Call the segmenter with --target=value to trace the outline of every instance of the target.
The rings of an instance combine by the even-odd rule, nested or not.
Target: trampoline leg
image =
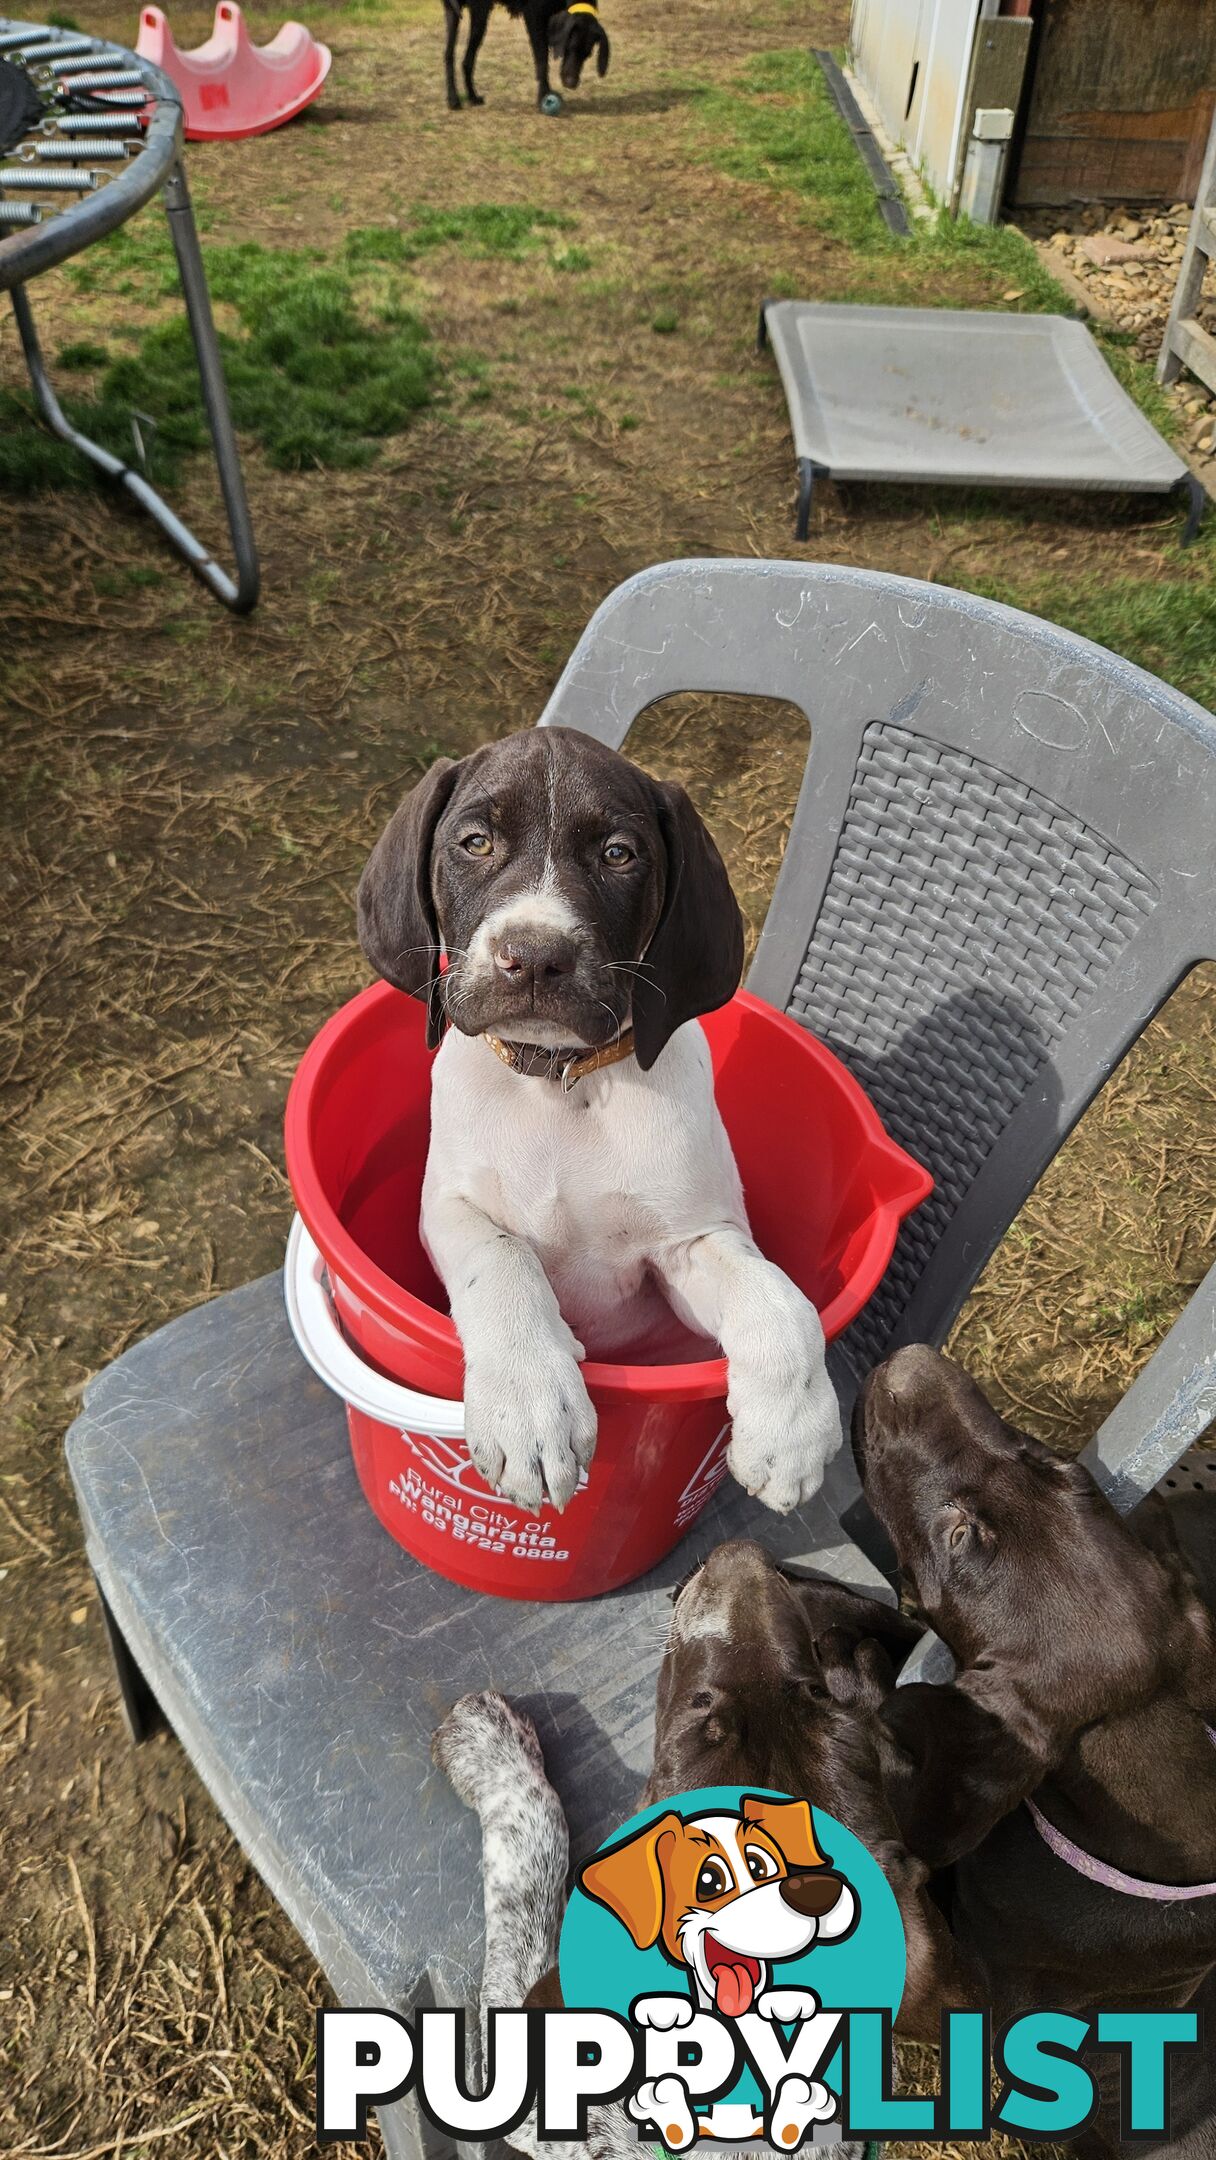
[[[153,519],[170,543],[216,596],[236,613],[246,613],[256,604],[261,580],[199,248],[180,163],[169,173],[165,194],[202,384],[204,403],[236,561],[236,579],[232,579],[140,473],[79,431],[67,419],[48,375],[28,297],[23,285],[12,287],[12,304],[37,408],[48,427],[110,478],[120,483]]]
[[[249,512],[200,248],[184,171],[180,158],[170,169],[163,189],[166,212],[177,261],[200,377],[203,398],[236,564],[236,586],[212,563],[199,573],[237,614],[248,612],[256,603],[260,587],[260,575]]]
[[[758,352],[762,352],[767,348],[768,340],[766,317],[767,308],[772,303],[767,299],[760,304],[758,319],[756,348]]]
[[[796,539],[805,541],[808,537],[810,516],[815,483],[818,478],[828,477],[828,468],[809,458],[800,458],[798,462],[799,490],[796,523]]]
[[[1207,508],[1207,496],[1202,484],[1194,473],[1188,472],[1177,483],[1177,492],[1183,495],[1188,504],[1188,515],[1180,546],[1185,549],[1190,546],[1197,536]]]

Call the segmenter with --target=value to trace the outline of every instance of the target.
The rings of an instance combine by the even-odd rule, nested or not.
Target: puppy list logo
[[[1089,2019],[1047,2010],[1024,2013],[995,2034],[986,2010],[943,2008],[938,2093],[893,2092],[893,2028],[904,1990],[906,1954],[899,1904],[877,1861],[842,1823],[804,1800],[744,1787],[716,1787],[685,1794],[636,1815],[580,1869],[563,1924],[558,1954],[562,2009],[487,2006],[482,2090],[468,2083],[464,2010],[321,2009],[317,2015],[317,2133],[320,2143],[367,2136],[369,2111],[413,2092],[425,2117],[454,2140],[507,2138],[531,2117],[536,2141],[586,2141],[591,2110],[620,2105],[639,2135],[675,2155],[726,2144],[790,2154],[806,2146],[898,2138],[940,2142],[984,2139],[997,2129],[1032,2139],[1071,2140],[1095,2118],[1099,2087],[1087,2060],[1095,2051],[1120,2058],[1123,2138],[1168,2136],[1171,2071],[1178,2052],[1200,2044],[1196,2011],[1095,2011]]]
[[[700,2142],[765,2143],[786,2154],[802,2144],[840,2140],[841,2015],[862,2006],[893,2020],[902,1994],[905,1958],[902,1924],[894,1895],[874,1859],[844,1826],[802,1800],[737,1787],[706,1788],[638,1815],[580,1870],[562,1930],[558,1963],[565,2004],[611,2007],[645,2036],[645,2074],[625,2103],[640,2132],[679,2154]]]

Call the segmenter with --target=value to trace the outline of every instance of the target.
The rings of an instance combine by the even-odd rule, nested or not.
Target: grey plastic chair
[[[1183,972],[1216,948],[1207,838],[1216,824],[1216,727],[1198,708],[1120,660],[1051,627],[954,592],[845,568],[712,561],[671,564],[641,574],[613,593],[586,630],[543,716],[620,743],[643,708],[675,690],[731,691],[793,699],[807,715],[813,741],[789,850],[749,981],[823,1035],[862,1078],[895,1135],[933,1168],[939,1191],[908,1225],[884,1285],[832,1360],[846,1400],[868,1362],[901,1337],[941,1338],[1001,1232],[1089,1098]],[[240,1839],[346,2002],[474,2003],[480,1960],[479,1848],[475,1825],[428,1763],[429,1733],[445,1705],[466,1688],[495,1683],[532,1712],[582,1852],[630,1812],[650,1756],[654,1688],[671,1582],[723,1535],[759,1534],[781,1557],[892,1596],[825,1502],[782,1522],[725,1486],[672,1560],[639,1585],[588,1606],[508,1606],[462,1592],[410,1563],[381,1532],[355,1487],[341,1408],[312,1378],[290,1339],[275,1276],[195,1310],[128,1352],[93,1383],[67,1443],[91,1560],[108,1610],[120,1677],[137,1733],[163,1710]],[[1152,1484],[1216,1409],[1216,1306],[1211,1278],[1099,1438],[1103,1474],[1123,1505]],[[417,2154],[427,2135],[404,2101],[381,2114],[390,2155]],[[841,1462],[835,1498],[849,1506],[857,1489]]]
[[[850,567],[732,561],[683,561],[647,570],[615,590],[590,622],[540,722],[571,725],[619,747],[642,710],[675,691],[732,692],[788,699],[806,713],[812,745],[783,864],[748,981],[751,989],[811,1027],[854,1070],[895,1137],[934,1172],[936,1192],[905,1224],[884,1284],[842,1342],[837,1381],[846,1395],[879,1357],[905,1340],[942,1341],[993,1249],[1086,1106],[1169,993],[1196,962],[1216,956],[1216,722],[1196,704],[1115,655],[1059,628],[965,593]],[[1216,1270],[1108,1421],[1085,1458],[1121,1507],[1132,1507],[1216,1415]]]

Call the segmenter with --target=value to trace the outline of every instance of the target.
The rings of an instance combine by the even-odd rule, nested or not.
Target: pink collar
[[[1076,1872],[1094,1883],[1123,1894],[1164,1903],[1182,1902],[1216,1895],[1216,1881],[1190,1886],[1168,1885],[1150,1882],[1123,1872],[1085,1852],[1048,1821],[1032,1799],[1028,1798],[1026,1804],[1039,1835],[1054,1854]],[[1216,1746],[1216,1731],[1207,1726],[1209,1737]]]

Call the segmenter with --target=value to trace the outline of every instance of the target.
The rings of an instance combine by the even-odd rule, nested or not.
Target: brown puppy
[[[973,1983],[927,1890],[928,1869],[907,1850],[883,1789],[873,1731],[843,1698],[851,1691],[835,1677],[865,1640],[899,1664],[917,1639],[916,1627],[894,1609],[824,1581],[786,1577],[755,1542],[737,1539],[716,1549],[677,1597],[657,1692],[655,1761],[639,1806],[709,1784],[754,1784],[809,1797],[851,1829],[880,1863],[899,1901],[907,1945],[907,1979],[897,2029],[901,2035],[937,2041],[941,2005],[961,2006],[975,1998]]]
[[[1117,1516],[1085,1470],[1004,1423],[962,1371],[929,1348],[906,1347],[869,1377],[855,1413],[854,1446],[868,1501],[891,1538],[923,1612],[958,1661],[953,1684],[897,1688],[879,1649],[863,1647],[852,1659],[856,1688],[877,1710],[888,1793],[907,1843],[935,1866],[955,1862],[948,1911],[959,1949],[978,1966],[997,2021],[1036,2007],[1165,2009],[1216,1996],[1216,1895],[1177,1895],[1216,1880],[1216,1630],[1161,1507],[1147,1501],[1129,1521]],[[1174,2093],[1178,2137],[1170,2152],[1216,2152],[1211,2100],[1193,2063]],[[1097,1862],[1103,1880],[1092,1880],[1059,1852],[1061,1840]],[[1095,2149],[1118,2149],[1117,2132],[1099,2130]],[[1145,1886],[1140,1892],[1113,1886],[1111,1870]],[[1032,1792],[1046,1830],[1022,1803]]]

